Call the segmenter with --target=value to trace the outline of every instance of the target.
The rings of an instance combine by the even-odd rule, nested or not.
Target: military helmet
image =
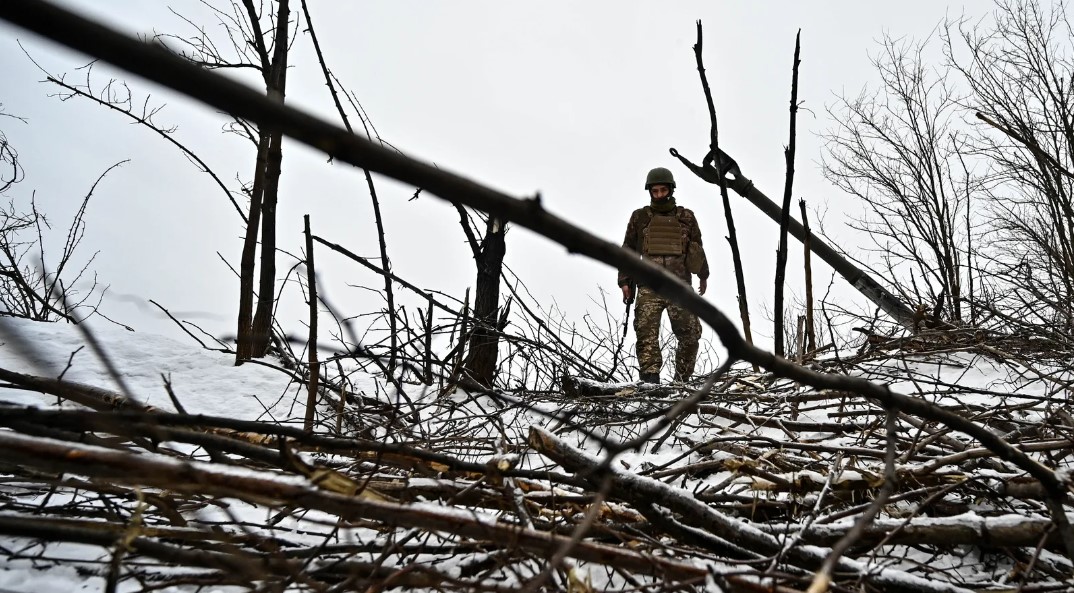
[[[662,184],[667,185],[673,190],[676,186],[672,172],[668,169],[663,167],[658,167],[650,170],[646,176],[645,189],[649,190],[652,185]]]

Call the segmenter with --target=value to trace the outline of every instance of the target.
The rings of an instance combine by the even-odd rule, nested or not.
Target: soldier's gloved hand
[[[623,302],[628,305],[632,303],[634,299],[633,291],[630,285],[626,285],[621,286],[623,297]]]
[[[703,296],[707,290],[707,278],[703,279],[700,279],[699,283],[698,294],[701,296]]]

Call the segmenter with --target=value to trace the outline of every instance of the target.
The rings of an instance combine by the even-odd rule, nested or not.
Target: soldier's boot
[[[645,383],[656,384],[660,384],[660,380],[659,373],[653,373],[639,372],[639,378],[640,382]]]
[[[694,377],[694,371],[696,363],[697,351],[696,346],[690,348],[686,345],[680,344],[676,355],[675,366],[675,370],[673,374],[673,381],[677,383],[686,383]]]

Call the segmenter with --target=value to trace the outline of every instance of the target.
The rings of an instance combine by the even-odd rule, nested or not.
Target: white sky
[[[770,198],[782,198],[794,32],[802,30],[795,196],[827,212],[826,231],[849,238],[839,213],[856,206],[822,178],[818,132],[831,126],[824,107],[839,93],[853,95],[875,79],[869,60],[882,34],[925,38],[946,15],[980,17],[991,11],[991,2],[904,1],[628,2],[311,2],[310,10],[329,65],[360,100],[382,137],[406,152],[520,197],[541,192],[546,208],[618,244],[631,210],[647,202],[642,182],[649,167],[670,166],[679,180],[678,201],[698,213],[713,269],[708,298],[736,318],[734,281],[718,189],[695,178],[667,154],[672,145],[697,162],[706,150],[709,121],[692,53],[697,18],[705,25],[705,60],[721,123],[721,144]],[[20,153],[27,179],[8,195],[26,199],[32,190],[60,232],[92,181],[111,163],[132,159],[101,183],[90,206],[83,255],[101,250],[94,268],[111,289],[104,311],[139,329],[177,334],[152,308],[137,306],[151,298],[216,334],[233,334],[237,282],[216,252],[238,267],[242,223],[220,190],[177,151],[150,132],[82,99],[61,103],[17,45],[21,43],[44,67],[78,81],[87,59],[0,22],[0,65],[5,82],[0,94],[4,112],[29,119],[28,125],[0,117],[0,125]],[[377,256],[375,229],[364,179],[350,167],[325,164],[325,158],[293,142],[285,147],[279,219],[280,247],[296,255],[301,249],[302,214],[310,213],[314,232],[365,256]],[[454,210],[429,194],[410,202],[414,189],[377,177],[394,271],[417,285],[461,296],[474,280],[474,267]],[[611,292],[612,312],[621,316],[613,270],[575,256],[519,228],[508,235],[507,260],[546,307],[555,302],[576,320],[588,311],[602,317],[593,303],[601,289]],[[155,121],[180,127],[176,137],[200,154],[226,181],[251,178],[254,148],[219,129],[229,118],[102,64],[94,68],[95,87],[113,77],[128,80],[138,102],[151,92],[150,104],[168,103]],[[220,27],[196,0],[61,2],[131,33],[192,31],[168,7],[202,24],[226,46]],[[756,333],[768,335],[777,226],[734,195]],[[319,272],[335,305],[350,316],[382,306],[368,291],[345,287],[344,283],[381,289],[380,279],[324,249],[318,251]],[[299,33],[290,61],[288,103],[332,119],[336,116],[306,35]],[[788,290],[801,294],[801,247],[792,241]],[[280,315],[285,327],[301,335],[304,310],[294,301]],[[829,279],[818,271],[816,292],[823,293]],[[279,257],[281,275],[293,261]]]

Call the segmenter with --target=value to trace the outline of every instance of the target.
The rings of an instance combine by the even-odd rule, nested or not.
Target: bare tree
[[[391,277],[391,261],[388,255],[386,236],[380,204],[372,176],[368,170],[364,170],[364,176],[369,193],[378,235],[381,264],[383,270],[385,299],[387,307],[389,327],[389,357],[388,366],[389,372],[393,372],[396,366],[398,350],[398,329],[394,312],[396,308],[393,284]],[[340,97],[341,93],[354,110],[365,131],[367,139],[373,140],[375,135],[371,133],[371,127],[375,131],[367,113],[362,108],[354,93],[344,88],[337,77],[328,66],[318,40],[306,0],[301,0],[301,7],[307,23],[306,31],[309,35],[335,106],[345,127],[349,132],[355,133]],[[378,134],[375,139],[382,144],[387,144]]]
[[[881,81],[879,89],[850,98],[842,97],[829,110],[837,126],[828,132],[824,172],[828,179],[851,195],[859,198],[867,211],[853,226],[869,234],[888,271],[882,277],[896,279],[890,288],[931,316],[961,321],[966,278],[970,275],[966,261],[971,231],[967,217],[971,198],[981,191],[980,181],[966,163],[966,137],[958,128],[959,102],[947,69],[929,69],[923,57],[928,42],[916,43],[885,38],[881,43],[881,54],[873,61]]]
[[[2,195],[16,183],[22,180],[24,173],[19,161],[18,151],[10,144],[4,131],[0,128],[0,195]],[[5,117],[17,120],[26,123],[24,119],[0,111],[0,117]],[[2,104],[0,104],[0,109],[2,109]]]
[[[250,200],[249,212],[239,270],[240,280],[239,308],[237,322],[236,364],[266,355],[270,340],[276,279],[276,209],[281,171],[283,135],[280,131],[239,119],[232,127],[256,146],[253,180],[247,190]],[[170,34],[157,36],[158,41],[176,46],[181,55],[196,64],[209,69],[255,70],[264,85],[266,96],[281,104],[285,101],[289,42],[298,24],[292,29],[291,14],[288,0],[266,3],[242,0],[231,4],[228,10],[213,8],[229,39],[231,51],[223,51],[204,27],[186,19],[196,32],[188,36]],[[256,291],[254,287],[255,269],[260,273]],[[260,257],[256,254],[260,238]]]
[[[798,77],[800,61],[800,38],[801,34],[800,29],[797,34],[792,64],[792,76],[790,108],[789,138],[784,150],[786,167],[785,189],[781,211],[780,230],[776,262],[774,305],[774,352],[781,356],[785,355],[783,334],[785,273],[787,258],[787,240],[793,185],[796,142],[796,119],[798,108]]]
[[[1046,7],[1036,0],[998,0],[993,22],[989,24],[948,23],[944,30],[945,51],[952,67],[962,74],[970,91],[968,106],[976,111],[981,124],[972,148],[995,165],[996,179],[985,196],[988,211],[991,276],[1002,296],[988,306],[1004,310],[1010,317],[1041,326],[1050,325],[1069,337],[1074,330],[1074,176],[1074,95],[1070,90],[1074,74],[1074,30],[1062,3],[1051,3]]]
[[[735,272],[740,317],[745,337],[749,344],[753,343],[752,332],[744,274],[736,228],[727,189],[728,187],[726,178],[722,172],[714,179],[720,190],[728,233],[726,237],[732,254],[732,261]],[[703,62],[703,29],[702,24],[699,19],[696,23],[696,42],[693,48],[695,60],[706,102],[710,119],[709,151],[704,161],[706,165],[715,161],[717,168],[722,169],[723,165],[719,157],[722,153],[719,146],[718,120],[716,115],[714,102]],[[687,161],[673,148],[671,154],[687,165]]]
[[[39,210],[35,199],[21,200],[13,198],[0,209],[0,316],[20,317],[40,321],[66,321],[76,323],[96,313],[104,292],[98,285],[95,275],[85,286],[96,252],[80,263],[76,255],[85,233],[85,214],[91,198],[98,185],[109,172],[127,161],[122,161],[107,168],[98,178],[83,198],[69,225],[58,258],[47,257],[46,242],[53,229],[46,215]],[[0,129],[0,196],[4,196],[24,180],[24,172],[19,162],[18,152]]]

